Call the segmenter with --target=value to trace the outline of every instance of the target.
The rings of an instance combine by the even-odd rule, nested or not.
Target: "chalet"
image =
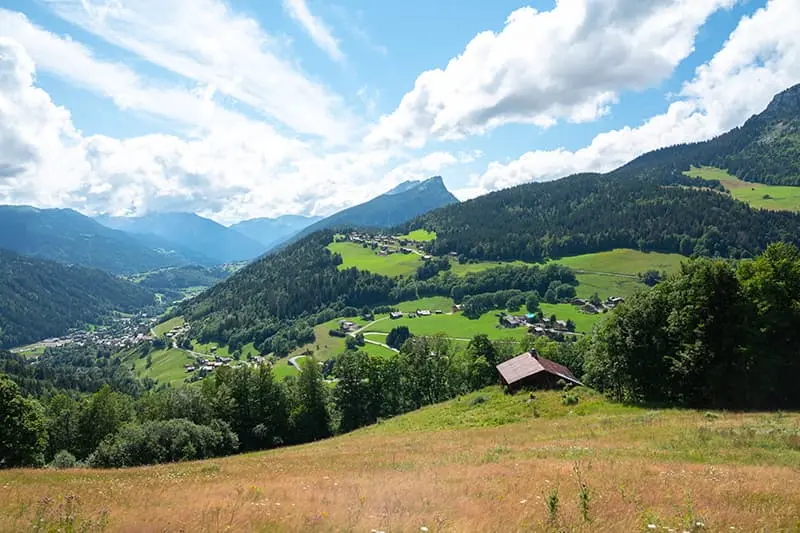
[[[432,314],[430,310],[417,310],[416,312],[417,316],[421,316],[419,317],[426,316],[431,316],[431,314]]]
[[[606,302],[606,305],[613,308],[622,303],[624,303],[624,298],[620,297],[609,297]]]
[[[434,258],[432,257],[434,256],[427,254],[425,255],[423,255],[422,258],[424,261],[428,261]]]
[[[441,309],[437,309],[436,311],[435,309],[435,314],[439,315],[443,314],[443,311]]]
[[[394,320],[395,319],[399,319],[403,317],[403,313],[401,312],[391,312],[390,314],[390,318]]]
[[[190,373],[195,371],[196,369],[194,366],[188,365],[186,366],[185,367],[185,372]]]
[[[454,251],[450,251],[448,255],[452,257],[457,257],[458,255],[458,253]]]
[[[518,327],[527,323],[527,321],[524,317],[520,317],[511,315],[505,315],[501,318],[501,322],[504,327],[510,328],[514,328]]]
[[[496,366],[503,384],[510,392],[522,388],[557,388],[559,380],[578,385],[582,385],[567,367],[539,356],[534,350],[522,354]]]
[[[583,306],[587,304],[588,302],[587,300],[579,298],[574,298],[571,303],[576,306]]]
[[[452,307],[452,312],[455,313],[459,312],[463,309],[462,308],[461,304],[454,304]]]

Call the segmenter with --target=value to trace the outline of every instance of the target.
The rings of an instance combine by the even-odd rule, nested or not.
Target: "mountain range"
[[[357,227],[379,229],[385,229],[398,226],[426,212],[460,202],[446,187],[441,176],[436,176],[423,181],[406,181],[387,192],[365,203],[341,211],[309,226],[294,236],[293,241],[324,229],[346,227]]]
[[[127,233],[109,228],[71,209],[39,209],[27,206],[0,206],[0,247],[21,254],[65,263],[95,267],[116,274],[126,274],[153,270],[193,262],[179,251],[170,247],[160,248],[155,244],[145,244],[137,237]]]
[[[263,245],[267,251],[314,223],[322,220],[322,217],[308,217],[300,215],[284,215],[276,218],[257,218],[246,220],[230,226],[230,228]]]
[[[97,221],[105,226],[149,239],[154,236],[153,244],[161,240],[205,257],[213,263],[223,263],[250,260],[262,254],[266,249],[262,244],[236,231],[211,220],[192,213],[151,213],[138,217],[110,217],[106,216],[96,217]]]

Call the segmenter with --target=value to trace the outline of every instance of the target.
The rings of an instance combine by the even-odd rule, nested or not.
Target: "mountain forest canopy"
[[[61,335],[71,328],[82,327],[115,311],[132,312],[154,304],[154,295],[150,290],[112,276],[97,269],[75,266],[68,266],[53,262],[21,256],[6,250],[0,250],[0,344],[0,348],[26,344],[47,337]]]

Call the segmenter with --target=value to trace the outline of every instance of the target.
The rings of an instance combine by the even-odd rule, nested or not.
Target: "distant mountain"
[[[134,273],[185,264],[190,261],[175,250],[162,249],[158,250],[123,232],[111,229],[71,209],[39,209],[28,206],[0,206],[0,247],[25,255],[71,264],[76,264],[99,268],[115,274]]]
[[[246,220],[230,226],[230,228],[263,245],[268,250],[296,234],[310,225],[323,219],[320,217],[309,217],[298,215],[284,215],[276,218],[259,218]]]
[[[696,180],[682,174],[693,165],[713,165],[725,168],[741,178],[769,183],[800,184],[800,85],[778,95],[764,112],[751,118],[741,127],[706,142],[671,147],[651,152],[608,174],[582,174],[546,183],[532,183],[500,191],[423,215],[409,224],[410,229],[425,228],[438,233],[431,250],[437,253],[454,252],[475,259],[534,260],[621,248],[626,248],[725,257],[749,257],[762,252],[771,241],[786,241],[800,244],[800,214],[757,210],[724,194],[719,182]]]
[[[294,240],[320,230],[346,226],[370,228],[391,228],[402,224],[429,211],[460,202],[446,187],[441,177],[437,176],[420,182],[406,181],[390,191],[367,202],[341,211],[309,226],[295,236]]]
[[[666,165],[673,168],[685,169],[692,165],[707,165],[725,169],[742,180],[778,185],[800,185],[800,83],[776,95],[764,112],[750,118],[745,124],[709,141],[675,146],[662,149],[646,154],[626,165],[630,168],[638,168],[656,165]]]
[[[210,258],[218,263],[222,263],[252,259],[262,254],[266,250],[263,245],[232,229],[226,227],[211,220],[192,213],[154,213],[139,217],[114,217],[102,216],[95,220],[108,227],[145,237],[152,235],[162,240]],[[153,246],[157,245],[158,241],[153,240]]]
[[[154,296],[152,291],[117,278],[100,270],[78,266],[68,266],[53,262],[22,256],[6,250],[0,250],[0,335],[0,349],[29,343],[44,338],[63,334],[70,328],[81,327],[96,320],[113,311],[131,312],[154,304]]]

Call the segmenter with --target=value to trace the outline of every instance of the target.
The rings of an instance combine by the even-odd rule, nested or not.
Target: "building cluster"
[[[380,234],[376,235],[360,232],[351,232],[337,239],[340,241],[356,243],[372,249],[380,256],[387,256],[395,254],[416,254],[421,255],[423,259],[428,260],[434,256],[423,254],[417,250],[422,247],[422,244],[402,236],[398,236],[384,235]]]
[[[46,339],[35,344],[44,348],[57,347],[72,344],[79,346],[97,345],[116,350],[122,350],[146,341],[150,341],[154,339],[150,332],[152,327],[156,320],[143,314],[138,316],[116,318],[109,324],[95,327],[90,330],[71,330],[64,336]]]
[[[439,309],[433,311],[425,309],[419,309],[413,312],[404,313],[400,311],[395,311],[390,313],[390,319],[399,319],[405,317],[410,318],[425,317],[429,317],[435,314],[439,315],[443,314],[443,311]]]
[[[623,297],[613,296],[608,298],[604,301],[591,303],[591,301],[579,298],[572,299],[572,304],[580,308],[581,311],[588,314],[599,314],[615,308],[620,304],[625,302]]]

